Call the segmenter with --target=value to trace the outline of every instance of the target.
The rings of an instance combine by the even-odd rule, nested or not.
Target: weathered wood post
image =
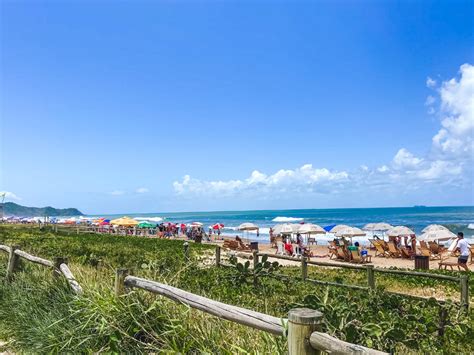
[[[258,282],[258,276],[256,271],[259,261],[258,252],[257,250],[253,250],[252,252],[253,256],[253,280],[254,286],[257,286]]]
[[[188,262],[189,262],[189,244],[188,242],[184,242],[183,245],[185,261]]]
[[[215,254],[216,260],[216,267],[220,267],[221,252],[221,248],[220,246],[216,246]]]
[[[124,282],[125,278],[129,273],[128,269],[121,268],[116,270],[115,285],[115,296],[119,296],[125,293],[125,287]]]
[[[372,265],[368,265],[366,266],[367,270],[367,277],[368,285],[370,289],[375,289],[375,277],[374,266]]]
[[[79,226],[77,226],[76,229],[76,234],[79,234]]]
[[[461,275],[460,278],[460,282],[461,302],[461,306],[463,306],[467,309],[469,309],[469,301],[470,303],[469,296],[469,291],[468,276],[466,275]]]
[[[296,308],[289,311],[288,316],[288,355],[298,355],[321,354],[321,352],[312,348],[309,341],[312,332],[321,330],[321,323],[323,315],[320,311],[307,308]]]
[[[68,264],[68,262],[67,258],[60,257],[56,257],[54,260],[54,267],[53,274],[55,277],[59,277],[61,274],[60,269],[60,265],[63,264]]]
[[[13,274],[18,266],[19,260],[19,256],[15,254],[15,250],[19,249],[19,246],[15,245],[10,247],[10,250],[8,262],[6,277],[7,281],[11,280],[13,275]]]
[[[302,279],[304,282],[307,278],[308,270],[307,258],[306,256],[302,256],[301,261],[301,265]]]

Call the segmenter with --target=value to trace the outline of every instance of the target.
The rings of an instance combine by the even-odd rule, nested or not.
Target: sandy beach
[[[370,250],[368,255],[372,255],[372,260],[371,264],[375,267],[386,268],[394,267],[408,269],[414,269],[414,260],[410,259],[401,258],[375,257],[374,251]],[[311,245],[310,249],[314,256],[310,260],[322,261],[339,265],[346,262],[340,260],[330,259],[328,255],[328,247],[321,245]],[[271,245],[266,243],[259,243],[259,251],[263,253],[276,254],[276,249],[271,247]],[[299,266],[300,262],[297,258],[295,261],[278,259],[279,265],[290,266]],[[430,269],[438,269],[440,260],[430,260]],[[453,262],[457,262],[457,257],[451,257],[443,256],[443,261]],[[227,237],[222,240],[217,240],[209,243],[218,245],[222,245],[225,239],[233,240],[233,238]],[[473,264],[469,258],[468,266],[471,271],[474,271],[474,262]],[[452,268],[457,272],[457,267]]]

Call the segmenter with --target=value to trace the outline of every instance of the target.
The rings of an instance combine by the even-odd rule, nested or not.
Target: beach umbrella
[[[278,235],[279,234],[287,234],[285,235],[292,234],[293,232],[293,226],[287,223],[285,224],[280,224],[276,225],[273,229],[274,234]]]
[[[458,237],[455,234],[450,231],[446,229],[438,229],[440,230],[435,230],[427,232],[424,233],[417,238],[418,240],[423,241],[444,241],[456,238]]]
[[[138,225],[139,222],[126,216],[110,221],[110,224],[114,225],[130,227],[130,226],[134,226]]]
[[[258,226],[252,223],[241,223],[243,224],[239,225],[238,230],[245,231],[258,230],[259,228]]]
[[[344,228],[341,228],[336,231],[335,234],[338,237],[349,237],[351,238],[357,236],[365,236],[366,234],[364,231],[356,227],[348,227]]]
[[[220,223],[217,223],[213,225],[212,228],[212,229],[216,230],[220,230],[220,229],[224,228],[224,224]]]
[[[193,222],[189,225],[192,227],[202,227],[203,225],[203,223],[199,222]]]
[[[433,232],[441,230],[444,230],[449,231],[449,229],[441,225],[437,224],[432,224],[430,225],[429,225],[422,230],[422,233]]]
[[[387,223],[383,222],[378,222],[380,223],[370,223],[366,224],[363,228],[363,230],[370,231],[386,231],[392,228],[393,228],[393,226]]]
[[[339,224],[341,225],[337,225],[330,229],[330,232],[335,234],[339,231],[347,228],[351,228],[347,225]]]
[[[153,228],[157,225],[146,221],[143,221],[138,224],[138,227],[143,228]]]
[[[306,234],[324,234],[327,232],[320,226],[315,224],[307,223],[308,224],[303,224],[299,226],[298,231],[299,233]]]
[[[332,231],[330,230],[336,226],[336,224],[332,224],[324,227],[322,228],[327,232]]]
[[[410,235],[415,234],[414,231],[409,228],[405,226],[397,226],[392,228],[387,231],[387,235],[392,237],[399,236],[406,236]]]

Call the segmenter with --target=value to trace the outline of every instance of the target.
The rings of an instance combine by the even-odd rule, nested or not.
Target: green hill
[[[45,207],[30,207],[24,206],[11,202],[5,202],[4,205],[4,215],[7,216],[32,217],[37,216],[79,216],[84,214],[77,209],[73,208],[57,209],[49,206]]]

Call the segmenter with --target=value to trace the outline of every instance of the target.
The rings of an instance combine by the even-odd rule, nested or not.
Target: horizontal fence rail
[[[9,257],[7,269],[7,280],[11,279],[13,274],[16,270],[18,266],[18,259],[22,258],[26,260],[46,267],[55,269],[56,272],[64,276],[73,291],[77,295],[82,295],[83,291],[81,287],[74,277],[67,264],[63,258],[56,258],[60,261],[56,265],[52,261],[41,258],[30,254],[18,249],[18,247],[16,246],[9,247],[4,245],[0,245],[0,250],[8,253]]]
[[[386,353],[342,341],[327,334],[319,332],[323,315],[319,311],[305,308],[291,309],[288,315],[288,319],[283,319],[243,308],[227,304],[185,291],[178,288],[153,281],[129,275],[127,269],[119,269],[116,274],[115,287],[117,297],[124,294],[127,288],[138,288],[162,296],[223,319],[267,332],[277,336],[287,336],[289,355],[319,354],[323,351],[333,354],[359,354],[380,355]]]
[[[283,320],[279,318],[242,308],[230,305],[210,299],[167,285],[133,276],[126,276],[124,280],[125,286],[139,288],[163,296],[221,318],[234,322],[265,331],[280,336],[284,335]]]
[[[265,253],[260,253],[254,250],[253,255],[248,253],[243,258],[253,258],[254,265],[258,263],[259,257],[264,257],[276,259],[287,260],[300,263],[302,276],[298,279],[316,284],[325,285],[363,290],[376,289],[376,282],[375,274],[380,273],[409,276],[424,277],[433,279],[457,282],[459,283],[460,297],[460,304],[462,307],[469,308],[469,279],[467,275],[455,276],[433,274],[424,272],[412,271],[396,270],[384,268],[376,268],[372,265],[361,266],[361,265],[342,264],[335,263],[309,260],[305,257],[297,258],[289,256]],[[367,286],[363,286],[318,280],[308,278],[308,265],[359,270],[367,272]],[[216,266],[230,266],[221,263],[221,246],[216,246]],[[401,293],[385,291],[388,293],[422,300],[426,300],[430,298]],[[290,278],[290,276],[279,274],[274,274],[273,277]],[[435,299],[440,304],[445,304],[445,300]]]

